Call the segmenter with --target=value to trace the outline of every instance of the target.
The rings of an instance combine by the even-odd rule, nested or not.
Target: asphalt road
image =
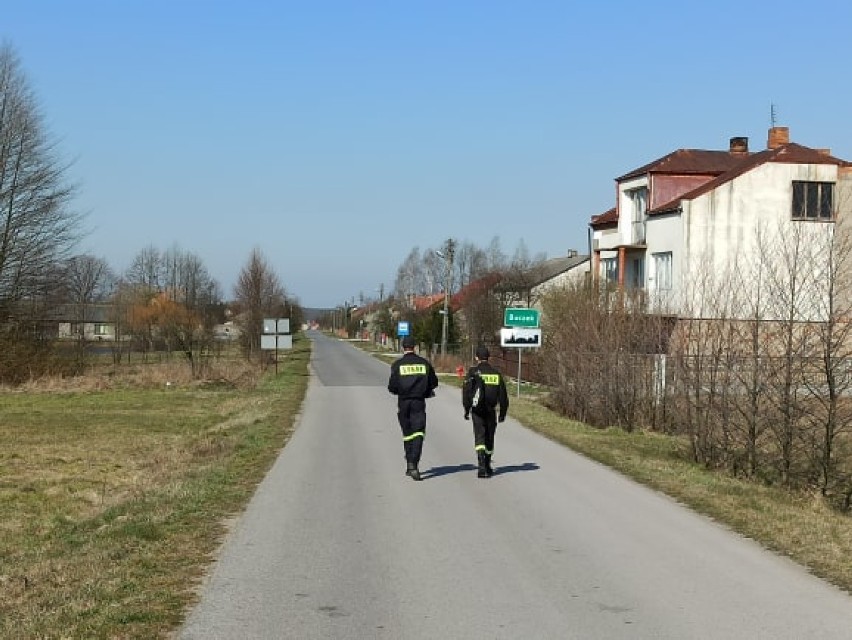
[[[493,479],[476,479],[471,425],[463,420],[459,390],[443,385],[430,402],[420,484],[405,477],[401,437],[395,414],[395,400],[386,390],[388,367],[344,342],[314,334],[313,377],[299,427],[226,542],[195,608],[178,636],[185,639],[523,639],[847,639],[852,637],[852,598],[808,574],[805,570],[666,498],[525,429],[510,418],[497,429]]]

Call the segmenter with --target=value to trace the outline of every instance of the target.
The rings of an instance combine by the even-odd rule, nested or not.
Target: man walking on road
[[[476,365],[468,370],[462,392],[462,399],[465,420],[470,419],[472,412],[474,437],[478,463],[478,478],[488,478],[492,476],[491,458],[494,450],[494,440],[497,423],[505,420],[509,404],[508,396],[503,376],[488,362],[490,354],[486,346],[478,346],[475,352]],[[500,409],[499,419],[495,411],[498,404]]]
[[[426,398],[434,396],[434,390],[438,385],[438,380],[434,369],[429,361],[414,353],[415,341],[412,336],[404,336],[402,343],[404,355],[392,364],[388,387],[389,392],[398,397],[398,419],[402,431],[405,456],[407,466],[406,475],[417,481],[422,480],[418,467],[421,455],[426,424]]]

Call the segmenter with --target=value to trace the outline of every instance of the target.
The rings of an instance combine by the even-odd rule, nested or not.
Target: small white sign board
[[[263,320],[263,328],[262,332],[265,334],[275,334],[277,327],[277,320],[273,318],[267,318]]]
[[[292,335],[261,335],[261,350],[279,350],[292,349]]]
[[[542,342],[542,330],[537,328],[510,327],[501,329],[501,346],[505,347],[524,348],[533,348],[540,347]]]

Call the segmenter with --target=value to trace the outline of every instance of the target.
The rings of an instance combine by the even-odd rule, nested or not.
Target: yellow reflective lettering
[[[411,375],[427,375],[426,366],[422,364],[418,364],[414,365],[400,365],[400,375],[406,376]]]

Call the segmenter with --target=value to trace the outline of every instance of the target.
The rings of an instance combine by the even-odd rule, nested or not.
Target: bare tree
[[[813,293],[810,287],[813,283],[810,273],[814,266],[810,244],[812,238],[801,222],[777,231],[774,237],[777,249],[774,260],[767,271],[767,284],[772,316],[777,319],[777,331],[774,337],[775,366],[771,367],[768,385],[771,400],[780,412],[780,419],[772,425],[779,449],[778,473],[786,486],[792,485],[804,405],[802,398],[804,358],[808,355],[806,323],[813,309],[810,303]]]
[[[851,186],[852,173],[842,173],[839,181],[835,206],[836,225],[818,225],[811,245],[822,268],[814,270],[814,278],[822,294],[818,298],[817,313],[824,320],[817,324],[812,336],[819,365],[819,374],[805,380],[814,401],[808,405],[807,418],[812,427],[812,441],[809,449],[818,478],[817,485],[822,493],[847,511],[852,503],[852,468],[843,452],[843,438],[848,443],[852,429],[852,410],[848,398],[852,390],[852,377],[849,364],[852,360],[852,264],[852,223],[849,217],[852,200]]]
[[[250,358],[260,353],[260,342],[264,317],[285,317],[287,297],[284,287],[259,249],[253,249],[247,263],[240,272],[234,293],[242,311],[239,321],[241,328],[241,342],[245,355]]]
[[[423,253],[422,260],[422,269],[425,288],[422,293],[432,295],[438,291],[444,291],[446,283],[446,263],[437,254],[434,250],[430,250]]]
[[[507,259],[505,253],[503,252],[501,242],[499,236],[494,236],[490,242],[486,250],[487,268],[488,271],[501,271],[505,270],[507,263]]]
[[[502,283],[498,289],[501,293],[503,298],[502,303],[504,307],[519,304],[530,307],[534,306],[539,300],[534,290],[536,285],[543,281],[542,266],[545,260],[545,254],[539,254],[533,258],[530,257],[529,252],[523,239],[520,239],[512,259],[502,270]]]
[[[54,145],[48,138],[36,100],[20,67],[19,60],[9,45],[0,45],[0,316],[4,322],[0,335],[5,362],[0,377],[14,378],[15,361],[27,368],[27,375],[32,373],[31,346],[40,340],[39,330],[45,309],[44,299],[56,289],[59,264],[67,257],[80,234],[80,216],[69,208],[74,189],[64,181],[65,166],[58,161]]]
[[[767,259],[775,253],[768,244],[766,231],[758,227],[755,231],[756,249],[745,263],[735,265],[730,282],[730,288],[734,295],[733,314],[743,320],[734,324],[737,347],[735,353],[736,358],[731,371],[737,387],[742,392],[734,399],[734,409],[742,422],[744,454],[744,472],[750,477],[757,476],[761,460],[760,451],[764,450],[763,438],[773,420],[765,399],[766,373],[763,364],[771,360],[771,354],[769,347],[770,325],[767,316],[768,303],[765,283],[768,266]],[[740,471],[734,454],[734,472]]]
[[[81,365],[85,361],[86,349],[85,325],[92,320],[93,308],[96,303],[105,301],[112,292],[115,282],[114,274],[105,260],[91,255],[84,254],[72,257],[66,261],[62,277],[64,296],[64,301],[70,305],[73,311],[71,321],[76,324],[77,352],[78,361]]]
[[[67,301],[81,307],[104,301],[109,297],[115,285],[115,275],[105,259],[86,254],[70,257],[66,262],[63,277],[63,287]],[[82,317],[79,321],[85,321],[86,317]]]
[[[457,284],[455,289],[462,289],[474,281],[488,273],[488,263],[487,256],[484,250],[477,247],[471,242],[458,242],[455,252],[454,266],[455,274],[453,281]]]
[[[147,290],[152,294],[162,291],[165,284],[164,266],[161,251],[152,245],[143,249],[135,256],[125,274],[126,281]]]
[[[213,346],[215,323],[224,321],[224,306],[219,285],[209,273],[202,260],[195,254],[182,250],[176,246],[166,251],[160,251],[156,246],[148,246],[135,256],[125,275],[120,296],[116,296],[116,309],[125,315],[120,320],[141,343],[146,351],[158,343],[170,354],[176,349],[186,357],[195,375],[201,375],[198,356]],[[175,304],[165,305],[166,300]]]
[[[402,265],[398,268],[394,288],[394,293],[397,299],[401,301],[404,305],[408,305],[412,296],[422,293],[425,280],[423,273],[422,262],[419,247],[414,247],[409,253]]]

